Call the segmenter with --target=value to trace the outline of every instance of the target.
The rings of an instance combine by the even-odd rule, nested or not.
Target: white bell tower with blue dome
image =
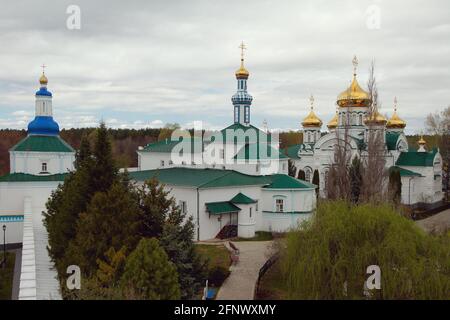
[[[48,175],[65,173],[73,169],[73,165],[75,158],[75,150],[59,136],[59,124],[53,119],[52,98],[52,93],[47,90],[48,80],[43,70],[43,72],[39,80],[40,86],[39,90],[35,94],[35,118],[28,125],[27,137],[22,140],[10,150],[10,173],[21,173],[35,175]]]
[[[249,76],[249,72],[245,69],[244,64],[244,51],[246,48],[243,41],[240,46],[241,52],[241,65],[239,69],[235,73],[237,81],[237,91],[232,97],[232,101],[234,108],[234,124],[241,124],[245,126],[250,126],[250,108],[253,98],[247,91],[247,80]]]

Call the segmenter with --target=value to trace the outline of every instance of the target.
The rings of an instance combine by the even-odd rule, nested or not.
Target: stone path
[[[253,300],[255,287],[258,275],[260,269],[269,258],[271,254],[273,241],[243,241],[241,242],[233,242],[240,252],[239,262],[230,268],[231,274],[225,281],[219,290],[216,300],[231,300],[235,299],[242,300]]]
[[[439,213],[425,219],[420,220],[416,221],[417,224],[426,231],[428,232],[433,231],[440,232],[447,229],[447,230],[450,229],[450,208]]]

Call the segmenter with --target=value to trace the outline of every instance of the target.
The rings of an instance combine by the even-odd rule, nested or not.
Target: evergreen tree
[[[120,250],[116,251],[113,246],[104,254],[105,260],[97,259],[98,269],[96,273],[97,278],[100,285],[107,287],[115,287],[120,279],[124,270],[126,258],[126,248],[124,245]]]
[[[318,196],[319,193],[320,183],[319,173],[317,169],[315,170],[314,170],[312,182],[314,184],[317,186],[316,189],[316,195]]]
[[[168,196],[169,192],[164,190],[164,185],[160,184],[156,178],[152,178],[144,183],[142,187],[138,189],[140,209],[140,215],[139,219],[140,223],[140,230],[141,236],[149,238],[154,237],[159,238],[162,233],[165,220],[174,204],[174,200]]]
[[[194,226],[192,217],[186,218],[186,214],[181,212],[180,208],[173,204],[164,225],[160,243],[166,252],[171,262],[173,262],[178,272],[182,299],[190,299],[199,293],[201,287],[206,276],[206,264],[195,249],[195,245],[193,241],[194,235]]]
[[[52,192],[51,196],[46,204],[46,212],[43,213],[44,217],[44,224],[47,228],[49,245],[48,249],[51,257],[60,273],[65,272],[65,257],[70,241],[75,238],[77,221],[80,213],[86,211],[87,205],[92,197],[94,191],[90,182],[92,174],[92,160],[89,145],[85,139],[82,144],[80,151],[76,153],[75,165],[77,170],[68,174],[63,184],[59,185],[57,189]]]
[[[99,192],[94,195],[85,213],[81,213],[77,224],[76,237],[70,244],[68,251],[68,255],[72,260],[72,264],[78,264],[86,276],[91,276],[96,270],[98,259],[105,259],[104,254],[111,246],[115,250],[119,250],[124,246],[131,251],[139,240],[138,231],[138,217],[140,209],[133,193],[128,190],[132,187],[127,186],[120,182],[115,182],[107,192]]]
[[[103,192],[107,191],[110,187],[116,180],[118,170],[113,159],[111,142],[108,136],[108,131],[104,123],[102,122],[97,130],[95,140],[95,144],[93,152],[94,158],[94,165],[92,175],[92,183],[93,187],[96,192]]]
[[[154,238],[148,239],[142,238],[134,251],[127,258],[124,272],[121,278],[121,288],[125,298],[132,299],[165,300],[180,299],[180,287],[178,281],[178,276],[175,265],[169,261],[168,257],[164,249],[160,247],[158,240]]]
[[[351,165],[349,169],[350,182],[351,192],[351,202],[354,203],[358,203],[359,197],[361,192],[362,176],[362,164],[360,159],[356,156],[355,156],[352,161]]]

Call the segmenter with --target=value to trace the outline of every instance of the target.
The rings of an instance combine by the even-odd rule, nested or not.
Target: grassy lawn
[[[222,267],[228,269],[231,264],[230,256],[228,250],[222,245],[205,245],[199,244],[201,245],[196,245],[197,250],[204,258],[208,260],[208,269],[211,270],[217,267]]]
[[[262,300],[287,300],[288,296],[287,289],[284,281],[281,275],[280,267],[280,263],[276,262],[264,275],[261,280],[260,283],[257,299]]]
[[[273,236],[271,232],[260,231],[256,231],[258,232],[255,232],[255,237],[251,238],[237,238],[232,241],[268,241],[273,240]]]
[[[0,268],[0,300],[11,300],[12,290],[13,276],[15,260],[15,254],[7,251],[6,255],[7,259],[6,268]],[[0,254],[0,260],[3,261],[3,251]]]

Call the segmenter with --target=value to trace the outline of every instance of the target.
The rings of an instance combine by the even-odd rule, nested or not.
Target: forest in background
[[[112,139],[113,155],[115,159],[120,167],[137,167],[137,151],[139,146],[144,146],[150,143],[170,137],[171,128],[149,128],[147,129],[108,129],[109,135]],[[26,130],[0,129],[0,176],[9,172],[9,150],[22,139],[26,136]],[[81,138],[86,133],[90,140],[94,139],[94,133],[95,128],[79,128],[77,129],[63,129],[60,133],[61,138],[63,139],[74,148],[78,149],[80,144]],[[290,146],[297,144],[302,143],[303,139],[302,133],[297,131],[280,132],[280,149],[284,149]],[[424,135],[428,148],[433,148],[436,144],[436,136]],[[416,135],[411,136],[407,136],[408,142],[412,149],[416,149],[419,137]]]

